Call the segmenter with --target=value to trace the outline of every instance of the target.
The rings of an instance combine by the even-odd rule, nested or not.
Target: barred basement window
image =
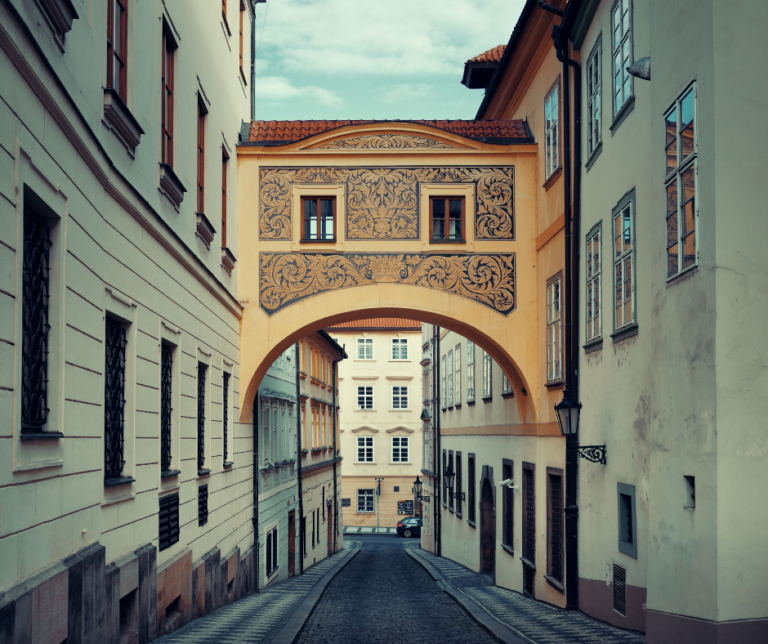
[[[513,490],[506,485],[502,488],[502,515],[503,539],[502,544],[510,550],[513,550],[513,519],[514,501]],[[507,459],[503,459],[502,464],[502,480],[508,480],[513,479],[513,461]]]
[[[228,459],[228,407],[229,385],[230,374],[225,372],[223,375],[223,418],[222,422],[223,426],[223,459],[225,467],[232,464]]]
[[[555,582],[554,586],[562,590],[563,576],[563,495],[561,470],[549,470],[548,475],[547,534],[548,538],[548,575],[550,582]]]
[[[173,346],[163,343],[161,351],[161,466],[162,472],[170,471],[172,460],[171,446],[172,432],[172,380]]]
[[[271,576],[278,568],[278,527],[276,526],[267,532],[266,538],[265,561],[266,572],[267,576]]]
[[[125,330],[120,322],[111,318],[106,318],[105,327],[105,397],[104,402],[105,424],[105,479],[112,479],[121,477],[124,464],[124,425],[126,346],[127,342]]]
[[[454,511],[454,488],[447,488],[447,493],[448,507],[450,511]],[[452,450],[448,450],[448,467],[455,475],[454,462],[454,454]],[[454,479],[454,487],[455,485],[455,477]]]
[[[457,451],[456,453],[455,478],[456,493],[460,495],[462,492],[463,486],[463,482],[462,461],[461,452]],[[456,512],[457,516],[462,516],[462,501],[461,496],[456,497]]]
[[[205,469],[205,390],[207,366],[198,362],[198,381],[197,404],[197,414],[198,412],[197,424],[198,430],[197,434],[198,444],[198,475],[209,473]]]
[[[47,421],[49,409],[47,405],[48,334],[50,327],[48,319],[50,228],[44,219],[27,205],[24,212],[22,288],[22,432],[40,432]]]
[[[468,523],[474,527],[476,519],[476,507],[475,484],[475,454],[468,454],[468,479],[467,483],[468,487],[467,491],[468,507]]]
[[[524,573],[523,586],[524,594],[535,598],[535,584],[536,536],[535,513],[535,482],[534,465],[529,463],[523,463],[523,508],[524,526],[523,553],[522,557]]]
[[[208,520],[208,485],[203,485],[198,488],[198,521],[200,526],[207,524]]]
[[[179,494],[173,494],[160,498],[159,503],[159,550],[163,551],[179,541],[180,532],[179,517]]]

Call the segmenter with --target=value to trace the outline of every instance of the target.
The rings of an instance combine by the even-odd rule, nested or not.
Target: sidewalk
[[[593,619],[578,611],[565,611],[525,597],[518,593],[492,585],[489,579],[454,562],[420,549],[418,543],[406,545],[406,552],[422,565],[438,584],[486,630],[505,644],[585,644],[589,643],[614,644],[640,644],[645,642],[645,635],[632,631],[626,631]]]
[[[212,613],[189,623],[177,631],[153,641],[164,644],[292,644],[303,625],[328,584],[360,550],[361,543],[352,541],[345,541],[343,549],[306,570],[304,574],[293,577],[255,594],[223,607]]]
[[[384,528],[362,527],[343,527],[343,534],[364,534],[368,533],[385,534],[396,534],[396,528]]]

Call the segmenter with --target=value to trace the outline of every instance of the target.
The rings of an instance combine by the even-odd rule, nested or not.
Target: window
[[[619,551],[632,557],[637,559],[637,524],[635,502],[635,487],[622,483],[618,483],[618,521]]]
[[[224,466],[231,465],[231,463],[228,459],[228,449],[229,445],[228,436],[228,412],[229,386],[230,374],[224,372],[222,385],[223,393],[222,407],[223,413],[222,417],[223,439],[223,458]]]
[[[373,338],[358,338],[357,343],[357,360],[373,360]]]
[[[401,409],[403,410],[408,409],[408,386],[392,386],[392,409]]]
[[[121,478],[124,464],[124,420],[125,390],[126,350],[127,341],[126,331],[121,322],[107,316],[105,326],[105,389],[104,393],[105,443],[105,480]]]
[[[172,389],[173,373],[172,369],[173,361],[173,348],[170,344],[163,343],[161,349],[161,472],[170,472],[172,460],[171,444],[172,438]]]
[[[617,330],[634,323],[635,318],[634,295],[634,249],[633,202],[625,199],[620,204],[613,216],[614,228],[614,264],[615,286],[615,329]]]
[[[205,171],[205,118],[207,111],[204,105],[202,96],[198,94],[197,142],[197,212],[204,213],[205,211],[204,189]]]
[[[545,176],[548,180],[559,167],[559,136],[558,129],[559,115],[558,96],[559,86],[557,83],[545,100]]]
[[[667,232],[667,277],[672,278],[697,263],[696,236],[698,213],[696,194],[697,156],[696,134],[695,129],[696,88],[693,84],[675,103],[665,116],[666,136],[666,168],[667,176],[665,185],[667,208],[666,214]]]
[[[239,66],[241,75],[243,82],[247,84],[245,75],[243,62],[244,56],[244,24],[245,4],[244,0],[240,0],[239,29]]]
[[[447,355],[446,369],[447,385],[447,406],[452,408],[453,404],[453,386],[454,382],[453,363],[453,352],[454,351],[450,350]]]
[[[475,455],[470,453],[468,456],[468,472],[467,491],[468,513],[467,519],[469,524],[474,527],[475,526],[476,514],[475,483]]]
[[[108,0],[107,51],[107,87],[115,90],[122,100],[126,103],[127,97],[126,66],[127,50],[127,0]]]
[[[598,39],[588,59],[586,73],[588,111],[587,116],[588,120],[587,129],[587,157],[591,156],[597,148],[601,141],[602,114],[601,97],[601,65],[602,61],[601,38]]]
[[[454,401],[456,406],[461,405],[461,345],[456,345],[454,352],[455,366],[455,382]]]
[[[441,475],[442,483],[442,505],[447,508],[447,501],[448,493],[447,480],[444,475],[444,474],[447,469],[447,454],[446,450],[443,450],[442,455],[442,468],[441,472],[444,473]]]
[[[523,483],[522,496],[523,508],[522,512],[524,524],[523,529],[522,559],[524,576],[523,581],[523,592],[530,597],[535,597],[536,526],[535,521],[535,474],[534,465],[530,463],[523,463]]]
[[[441,371],[440,369],[441,377],[441,404],[444,410],[446,406],[446,357],[445,355],[441,357]]]
[[[174,52],[176,48],[175,42],[169,31],[169,27],[164,23],[162,41],[162,72],[161,127],[161,161],[169,166],[173,166],[174,92]]]
[[[612,9],[613,69],[614,87],[613,91],[614,101],[614,115],[618,114],[621,109],[626,103],[632,94],[632,78],[627,71],[627,67],[632,64],[632,57],[630,0],[617,0]]]
[[[490,355],[483,350],[483,399],[489,399],[492,395],[492,359]]]
[[[502,489],[502,543],[509,551],[513,551],[513,529],[514,491],[505,484]],[[513,460],[502,459],[502,479],[504,481],[513,479]]]
[[[507,376],[506,373],[502,372],[502,394],[512,394],[512,389],[510,381]]]
[[[159,498],[159,511],[158,515],[159,525],[159,550],[163,551],[179,541],[180,534],[179,515],[179,494],[177,493]]]
[[[558,276],[549,280],[547,287],[547,382],[559,381],[562,377],[562,332],[561,309],[561,278]]]
[[[601,230],[599,225],[587,238],[586,274],[587,280],[586,305],[587,318],[586,323],[586,342],[599,338],[601,334]]]
[[[197,415],[197,433],[198,451],[197,455],[198,467],[198,476],[208,472],[204,469],[205,463],[205,390],[206,384],[207,366],[202,363],[198,363]]]
[[[430,238],[432,242],[465,242],[465,197],[430,197]]]
[[[229,156],[222,145],[222,195],[221,218],[221,244],[222,248],[227,248],[227,171]]]
[[[684,509],[695,509],[695,477],[693,476],[684,475],[684,490],[685,488],[684,505]]]
[[[475,396],[475,360],[474,362],[475,347],[474,342],[467,340],[467,402],[474,402]]]
[[[335,197],[301,197],[301,204],[303,227],[303,236],[302,241],[329,242],[335,241],[335,227],[336,205]]]
[[[47,391],[48,375],[49,324],[48,320],[49,290],[49,276],[50,228],[45,219],[25,203],[23,230],[22,307],[22,400],[21,423],[22,432],[35,433],[41,432],[48,419]]]
[[[357,489],[357,513],[373,513],[375,510],[375,503],[374,499],[375,493],[375,489]]]
[[[392,360],[408,360],[408,339],[399,339],[395,338],[397,339],[392,339]]]
[[[202,526],[208,523],[208,485],[203,485],[198,488],[198,525]]]
[[[362,410],[373,410],[373,386],[357,386],[357,409]]]
[[[276,524],[274,527],[267,531],[266,538],[265,561],[266,575],[271,576],[278,568],[278,527]]]
[[[564,590],[562,585],[564,580],[563,573],[564,549],[563,483],[562,470],[547,467],[547,542],[548,546],[547,559],[547,575],[550,582],[560,590]]]
[[[454,498],[453,494],[454,492],[454,488],[448,488],[448,507],[450,511],[454,511]],[[449,450],[448,455],[448,468],[455,473],[454,464],[454,454],[452,450]],[[454,487],[455,485],[455,478],[454,480]]]
[[[392,437],[392,463],[408,463],[409,461],[408,443],[409,441],[408,437]]]
[[[357,462],[364,463],[374,463],[374,437],[357,437]]]
[[[463,476],[461,452],[456,451],[455,478],[456,493],[461,495],[463,487]],[[457,516],[461,516],[462,512],[462,500],[460,495],[456,499],[456,512]]]

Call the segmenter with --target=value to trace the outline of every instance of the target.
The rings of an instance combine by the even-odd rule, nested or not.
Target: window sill
[[[302,238],[299,243],[306,244],[334,244],[338,241],[334,238],[330,239],[306,239]]]
[[[561,378],[560,380],[554,381],[549,382],[545,383],[545,387],[549,390],[559,390],[565,387],[565,383]]]
[[[542,186],[547,192],[562,174],[562,166],[559,166],[545,182]]]
[[[234,463],[231,461],[225,461],[223,464],[224,469],[231,469]]]
[[[587,344],[583,345],[583,347],[585,354],[589,354],[602,349],[603,342],[603,338],[598,338],[588,342]]]
[[[64,437],[63,433],[59,432],[48,432],[41,430],[37,430],[35,431],[22,431],[20,435],[21,440],[49,440],[62,438]]]
[[[585,164],[585,171],[588,172],[594,164],[597,159],[600,155],[602,150],[602,142],[601,140],[588,158]]]
[[[79,18],[77,11],[70,0],[41,0],[41,4],[45,8],[47,16],[51,19],[57,30],[63,35],[71,30],[73,21]]]
[[[267,579],[270,579],[274,577],[279,571],[279,566],[277,566],[270,571],[266,573],[267,575]]]
[[[353,465],[376,465],[376,462],[357,461],[353,463],[355,464]]]
[[[473,528],[476,528],[476,523],[473,521],[468,519],[467,522],[468,525]]]
[[[488,403],[492,401],[492,396],[485,396],[487,397],[483,397],[482,400],[484,403]]]
[[[403,465],[409,465],[413,464],[409,461],[407,462],[390,462],[389,465],[396,465],[394,466]]]
[[[462,405],[461,403],[456,403],[454,407],[456,410],[461,409]]]
[[[514,398],[514,391],[510,390],[511,391],[503,392],[502,393],[502,398],[508,399],[509,398]]]
[[[180,470],[166,470],[161,472],[161,478],[164,479],[178,476],[181,473]]]
[[[103,97],[104,115],[105,120],[110,127],[127,147],[132,154],[140,141],[141,135],[145,133],[116,90],[109,88],[105,88]]]
[[[234,255],[229,248],[225,247],[221,247],[221,252],[222,256],[221,261],[222,265],[225,269],[230,275],[234,269],[236,261],[237,261]]]
[[[357,409],[353,411],[358,412],[368,413],[375,412],[376,410],[372,408],[368,409]]]
[[[411,411],[410,410],[409,408],[402,408],[400,409],[391,409],[388,411],[392,412],[399,413]]]
[[[468,240],[464,239],[430,239],[428,243],[431,244],[466,244]]]
[[[617,331],[611,335],[614,344],[635,336],[638,334],[638,327],[637,323],[634,323]]]
[[[228,35],[229,36],[231,37],[231,31],[229,27],[227,19],[223,11],[222,14],[222,19]]]
[[[104,481],[104,487],[113,487],[121,485],[128,484],[135,482],[135,479],[132,477],[128,477],[123,476],[106,479]]]
[[[210,475],[211,471],[210,469],[203,468],[199,468],[198,471],[198,478],[202,477],[206,477]]]
[[[301,450],[301,453],[304,455],[308,454],[308,450],[305,448]]]
[[[544,575],[545,580],[553,587],[561,593],[564,593],[565,589],[563,585],[558,581],[552,577],[548,575]]]
[[[674,276],[667,278],[667,286],[673,285],[683,281],[697,271],[698,267],[698,264],[694,264],[680,272]]]
[[[177,209],[184,199],[184,193],[187,191],[176,175],[171,166],[166,163],[159,163],[160,175],[159,186],[161,190]]]
[[[313,454],[322,452],[323,450],[323,448],[319,447],[315,448],[312,448],[311,452],[313,453]]]
[[[207,249],[210,249],[210,245],[215,236],[216,232],[212,225],[203,212],[196,212],[196,232],[205,245]]]
[[[514,556],[514,552],[513,548],[506,544],[501,544],[502,549],[510,555]]]
[[[474,406],[476,401],[474,400],[470,400],[465,403],[469,406]]]
[[[520,560],[523,564],[523,566],[535,572],[536,571],[536,567],[534,563],[527,559],[521,556]]]
[[[633,94],[625,103],[616,115],[610,127],[611,134],[613,136],[629,114],[633,111],[635,103],[635,98]]]

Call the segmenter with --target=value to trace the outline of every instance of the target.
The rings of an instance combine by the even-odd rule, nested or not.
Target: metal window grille
[[[476,503],[475,498],[475,458],[473,454],[468,457],[468,492],[467,496],[468,500],[468,520],[474,523],[476,519],[475,508]]]
[[[525,516],[525,538],[523,546],[523,558],[532,563],[535,563],[536,538],[535,517],[535,504],[534,471],[531,469],[524,469],[525,497],[526,509]],[[533,597],[535,593],[535,568],[524,565],[524,592]]]
[[[269,576],[272,572],[272,565],[271,567],[272,557],[271,555],[272,551],[272,542],[273,536],[271,530],[267,532],[266,539],[265,559],[266,561],[266,574]]]
[[[204,469],[205,461],[205,392],[206,374],[207,366],[199,362],[198,367],[198,383],[197,404],[198,420],[197,418],[198,428],[198,470]]]
[[[513,491],[506,484],[503,488],[503,544],[511,548],[513,545]],[[513,466],[504,464],[502,469],[503,473],[503,480],[510,480],[513,476]]]
[[[274,571],[278,566],[278,527],[276,526],[273,531],[272,542],[272,570]]]
[[[454,510],[454,488],[447,488],[447,496],[448,506],[450,510]],[[452,451],[449,451],[448,456],[448,468],[455,473],[454,464],[454,455]],[[455,477],[454,479],[454,487],[455,485]]]
[[[373,513],[375,510],[374,503],[375,489],[357,489],[357,513]]]
[[[162,551],[179,541],[180,532],[179,515],[179,494],[173,494],[160,498],[159,503],[159,550]]]
[[[49,409],[47,405],[47,382],[48,334],[50,327],[48,319],[50,229],[46,221],[31,208],[25,207],[24,219],[22,290],[22,431],[40,432],[47,420]]]
[[[463,480],[462,463],[461,452],[456,452],[455,477],[456,493],[460,495],[462,492],[463,486]],[[456,513],[461,515],[462,511],[462,501],[461,496],[456,497]]]
[[[562,583],[563,579],[563,507],[562,484],[562,476],[550,474],[550,491],[551,495],[550,504],[551,509],[550,542],[551,546],[550,569],[549,573],[552,578]]]
[[[199,526],[207,525],[208,519],[208,485],[203,485],[198,488],[198,516]]]
[[[121,323],[111,318],[106,318],[105,331],[105,400],[104,404],[105,422],[105,479],[120,477],[124,466],[124,405],[126,345],[126,333]]]
[[[614,563],[613,568],[613,609],[623,616],[626,616],[626,569]]]
[[[172,418],[172,380],[173,348],[169,345],[163,343],[161,351],[161,465],[162,471],[170,471],[172,459],[171,446]]]
[[[229,384],[230,374],[224,372],[223,377],[223,453],[223,459],[226,464],[228,461],[228,402]]]

